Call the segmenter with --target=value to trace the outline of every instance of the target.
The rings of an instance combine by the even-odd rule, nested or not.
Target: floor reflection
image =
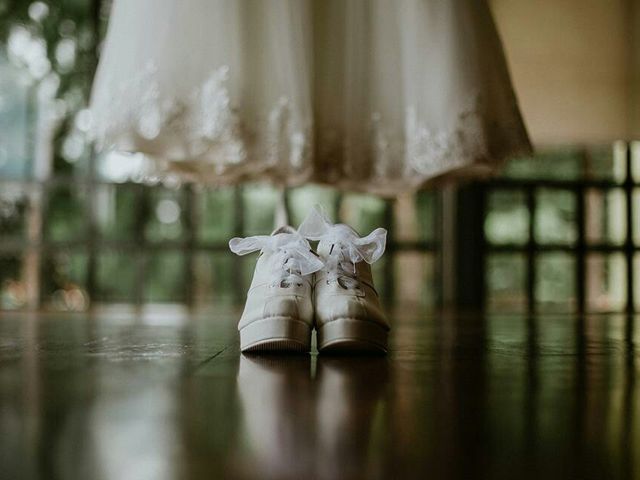
[[[24,316],[0,319],[0,479],[107,479],[292,478],[520,478],[640,479],[640,330],[625,316],[448,317],[426,318],[409,315],[397,318],[388,357],[277,356],[240,356],[233,317],[217,323],[204,316],[202,321],[167,327],[106,319]]]
[[[266,478],[302,478],[311,475],[318,478],[363,478],[371,470],[377,459],[371,453],[373,424],[380,416],[381,397],[387,385],[388,375],[388,361],[383,357],[361,357],[257,356],[241,355],[238,377],[238,389],[242,406],[244,430],[248,440],[252,463],[244,466],[246,475],[258,472]]]
[[[238,377],[238,387],[244,419],[244,429],[249,445],[252,465],[242,465],[271,478],[301,478],[310,470],[313,450],[313,438],[309,433],[313,430],[312,385],[309,375],[310,361],[308,356],[290,356],[284,357],[274,356],[252,357],[241,355]]]

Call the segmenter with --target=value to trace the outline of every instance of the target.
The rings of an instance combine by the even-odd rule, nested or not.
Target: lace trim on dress
[[[371,115],[370,132],[361,139],[362,145],[353,145],[346,141],[343,132],[327,129],[318,132],[319,147],[316,165],[322,165],[318,171],[310,172],[312,161],[312,128],[294,115],[295,105],[286,97],[280,98],[272,108],[249,126],[234,105],[226,84],[229,78],[229,67],[225,65],[216,68],[206,80],[185,98],[167,98],[161,91],[155,63],[150,62],[137,77],[122,83],[114,90],[119,93],[110,104],[95,108],[93,135],[100,148],[130,148],[156,157],[148,178],[154,181],[173,180],[191,180],[222,184],[245,180],[269,179],[284,184],[298,183],[310,179],[339,186],[372,191],[402,191],[402,185],[417,186],[437,175],[489,159],[489,137],[479,94],[472,95],[468,104],[456,117],[448,129],[429,128],[414,105],[406,108],[403,126],[392,126],[378,112]]]
[[[121,83],[116,89],[117,95],[113,102],[102,108],[93,108],[94,126],[92,130],[93,137],[100,149],[118,147],[122,137],[133,137],[131,142],[136,147],[142,147],[150,142],[164,143],[163,136],[167,134],[179,139],[184,161],[199,161],[214,165],[215,174],[223,174],[228,168],[246,163],[251,156],[250,149],[260,150],[265,165],[271,166],[286,162],[295,170],[303,168],[310,160],[309,133],[293,119],[290,99],[281,97],[275,106],[264,116],[267,128],[263,134],[259,125],[254,129],[242,122],[237,110],[232,104],[229,92],[226,86],[229,76],[229,68],[225,65],[216,68],[206,80],[185,98],[168,98],[162,95],[157,77],[158,67],[151,61],[136,78]],[[131,98],[137,99],[132,105]]]
[[[404,137],[393,135],[385,127],[383,117],[378,113],[373,114],[371,122],[372,140],[372,152],[374,160],[374,175],[379,178],[393,176],[393,170],[399,159],[405,159],[403,169],[395,175],[414,176],[417,172],[421,176],[428,176],[463,165],[472,163],[488,156],[487,135],[483,124],[480,97],[475,94],[468,107],[460,112],[449,129],[431,129],[420,119],[416,106],[409,106],[405,111]]]

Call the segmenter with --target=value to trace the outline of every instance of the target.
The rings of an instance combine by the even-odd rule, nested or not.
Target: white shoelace
[[[270,266],[275,281],[270,285],[285,288],[293,284],[302,285],[302,278],[323,268],[324,264],[312,251],[307,240],[297,233],[278,233],[274,235],[261,235],[242,238],[234,238],[229,241],[229,246],[232,252],[238,255],[244,255],[258,251],[271,253]]]
[[[378,228],[365,237],[360,237],[353,229],[343,224],[333,224],[322,210],[316,206],[302,223],[298,231],[306,239],[323,242],[331,246],[328,259],[326,261],[325,267],[328,273],[327,282],[337,282],[341,287],[348,289],[357,287],[359,283],[357,276],[356,264],[362,260],[370,264],[376,262],[385,251],[387,231],[383,228]]]

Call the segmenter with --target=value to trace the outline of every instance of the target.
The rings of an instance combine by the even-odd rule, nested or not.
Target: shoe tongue
[[[317,248],[317,253],[321,256],[325,256],[325,257],[329,255],[331,251],[332,243],[325,241],[320,241]]]
[[[318,253],[324,255],[329,255],[332,251],[333,246],[333,253],[335,253],[335,249],[339,248],[340,244],[347,244],[351,241],[360,238],[359,234],[351,227],[345,224],[337,224],[333,226],[333,233],[328,239],[320,241],[318,245]]]

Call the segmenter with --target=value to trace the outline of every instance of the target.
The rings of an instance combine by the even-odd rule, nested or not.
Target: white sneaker
[[[308,351],[310,347],[313,318],[312,287],[313,273],[323,268],[323,263],[311,249],[309,243],[292,228],[287,226],[277,230],[270,236],[258,236],[232,239],[229,243],[230,249],[239,256],[261,250],[256,266],[252,282],[248,292],[246,304],[239,325],[241,351]]]
[[[367,351],[386,352],[389,324],[381,308],[378,295],[373,284],[370,264],[378,260],[384,252],[387,231],[379,227],[367,236],[362,238],[350,227],[344,224],[332,224],[316,206],[297,231],[306,238],[319,241],[317,252],[324,264],[323,269],[315,273],[314,290],[315,321],[318,351]]]

